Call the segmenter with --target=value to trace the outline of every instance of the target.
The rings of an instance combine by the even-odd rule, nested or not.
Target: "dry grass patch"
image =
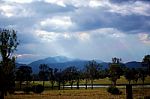
[[[14,95],[9,95],[4,98],[7,99],[126,99],[126,93],[125,95],[126,90],[123,88],[119,89],[123,92],[122,93],[121,95],[113,95],[107,92],[106,88],[99,88],[97,89],[92,89],[94,90],[90,89],[86,90],[84,89],[76,90],[78,89],[72,90],[50,90],[45,91],[41,94],[36,94],[32,93],[28,94],[18,93],[18,92]],[[149,96],[150,94],[150,89],[148,88],[143,88],[145,89],[139,88],[134,88],[133,91],[133,95],[134,99],[143,99],[144,96]]]
[[[26,94],[19,94],[6,96],[6,99],[123,99],[125,98],[125,94],[119,95],[112,95],[108,93],[107,93],[106,89],[100,88],[102,89],[96,89],[90,90],[92,89],[84,90],[86,89],[74,90],[56,90],[46,91],[41,94],[32,94],[34,93]],[[123,88],[122,91],[124,91]]]

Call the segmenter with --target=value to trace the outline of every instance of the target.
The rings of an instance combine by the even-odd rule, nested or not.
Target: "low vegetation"
[[[118,88],[114,86],[111,86],[107,88],[107,92],[112,93],[110,94],[117,95],[122,94],[122,93]]]
[[[39,84],[37,85],[32,86],[32,91],[35,93],[39,94],[43,92],[44,90],[44,86],[43,86]]]
[[[123,93],[120,95],[113,95],[107,92],[108,91],[104,88],[99,88],[95,89],[87,89],[89,90],[82,89],[76,90],[78,89],[68,90],[47,90],[42,93],[43,94],[34,94],[36,93],[25,94],[21,92],[17,92],[13,95],[9,95],[4,98],[9,99],[126,99],[126,95],[125,91],[127,91],[123,88],[122,88],[119,90]],[[134,99],[144,99],[144,97],[148,97],[149,96],[150,92],[150,89],[146,89],[146,87],[144,90],[140,88],[137,88],[133,89],[133,95]],[[148,99],[150,98],[146,98]]]

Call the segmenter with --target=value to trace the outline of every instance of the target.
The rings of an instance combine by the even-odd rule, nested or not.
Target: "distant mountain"
[[[70,58],[63,56],[56,56],[54,57],[50,57],[43,59],[38,60],[33,62],[29,64],[28,64],[31,68],[32,66],[33,73],[37,73],[39,72],[39,68],[40,64],[46,64],[50,67],[53,68],[64,69],[70,66],[74,66],[81,70],[84,68],[85,64],[86,64],[91,60],[86,60],[78,59]],[[131,68],[138,68],[142,67],[141,64],[141,62],[131,61],[132,62],[128,62],[124,64],[126,67]],[[96,62],[102,65],[102,69],[106,69],[109,68],[109,62],[104,62],[100,60],[95,60]],[[26,65],[24,64],[17,64],[17,67],[22,65]]]
[[[26,66],[26,64],[16,63],[16,68],[20,67],[21,66]]]
[[[106,69],[109,68],[109,63],[107,62],[101,62],[100,65],[102,65],[102,69]]]
[[[129,68],[138,68],[142,67],[141,62],[132,61],[130,62],[125,63],[125,66]]]
[[[39,64],[43,64],[56,63],[61,63],[73,60],[74,59],[63,56],[58,56],[54,57],[50,57],[43,59],[35,61],[29,64],[35,64],[35,63]]]
[[[85,64],[87,64],[89,60],[85,60],[79,59],[70,58],[63,56],[58,56],[54,57],[50,57],[43,59],[35,61],[29,64],[28,65],[32,67],[33,72],[37,73],[39,70],[40,63],[41,64],[46,64],[50,67],[52,68],[65,69],[67,67],[71,66],[75,66],[79,69],[83,69]],[[95,60],[99,63],[100,63],[103,61],[97,60]]]

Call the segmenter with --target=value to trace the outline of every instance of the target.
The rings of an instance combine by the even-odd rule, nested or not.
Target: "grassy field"
[[[16,92],[15,95],[9,95],[4,98],[7,99],[126,99],[126,95],[125,90],[124,88],[120,89],[122,92],[122,94],[120,95],[113,95],[107,92],[106,88],[99,88],[97,89],[92,89],[94,90],[90,89],[86,90],[85,89],[75,90],[51,90],[45,91],[41,94],[36,94],[32,93],[28,94],[24,94],[23,92]],[[134,99],[143,99],[145,95],[146,96],[150,95],[150,89],[144,88],[145,89],[140,88],[136,88],[134,89],[133,90],[133,95]]]
[[[94,80],[94,84],[111,84],[111,80],[110,82],[109,78],[106,78],[102,79]],[[117,80],[117,84],[128,84],[128,81],[124,78],[126,77],[121,76],[121,78]],[[150,84],[150,76],[147,76],[144,83],[146,84]],[[45,86],[49,86],[47,87],[51,86],[50,81],[45,81]],[[36,81],[34,82],[35,86],[37,84],[41,84],[44,82],[40,81]],[[85,84],[85,80],[80,80],[80,85],[84,85]],[[138,80],[137,84],[142,84],[142,81],[140,80]],[[131,84],[135,84],[135,82],[131,81]],[[88,84],[90,84],[90,81],[88,81]],[[66,83],[66,85],[69,85],[69,83]],[[32,81],[31,84],[33,83]],[[74,84],[76,84],[75,82]],[[55,84],[56,86],[56,83]]]
[[[14,95],[9,95],[4,98],[7,99],[126,99],[126,92],[125,87],[119,87],[119,88],[122,92],[122,94],[120,95],[113,95],[109,93],[108,93],[106,88],[94,88],[93,90],[89,88],[87,90],[84,88],[80,88],[79,90],[75,88],[72,91],[70,88],[63,90],[52,90],[48,89],[46,90],[41,94],[36,94],[32,93],[28,94],[24,94],[24,92],[20,91],[16,91]],[[134,99],[144,99],[144,96],[150,96],[150,88],[142,88],[142,86],[139,88],[133,88],[133,95]],[[94,84],[111,84],[111,80],[110,82],[109,78],[104,78],[106,79],[102,79],[94,80]],[[117,84],[128,84],[128,81],[123,77],[121,77],[121,78],[117,80]],[[147,78],[146,76],[145,84],[150,84],[150,76],[148,76]],[[46,87],[50,87],[51,86],[49,81],[46,81],[45,84]],[[35,81],[34,84],[42,84],[42,81]],[[81,80],[80,83],[81,84],[85,84],[85,80]],[[142,81],[140,80],[138,80],[137,84],[142,84]],[[135,82],[130,82],[133,84],[135,84]],[[90,81],[88,81],[88,84],[90,84]],[[33,84],[33,82],[30,83]],[[69,83],[65,84],[68,85],[68,84]],[[55,84],[56,86],[56,83]]]

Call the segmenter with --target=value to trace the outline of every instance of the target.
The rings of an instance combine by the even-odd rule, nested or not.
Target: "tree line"
[[[142,64],[143,67],[139,68],[127,68],[121,61],[121,59],[117,58],[116,57],[112,58],[112,62],[109,64],[109,68],[107,69],[102,69],[102,65],[101,65],[95,61],[94,60],[90,61],[86,64],[85,65],[83,70],[79,70],[77,67],[73,66],[68,67],[62,70],[60,69],[55,68],[51,68],[46,64],[41,64],[39,67],[39,73],[37,74],[32,74],[32,68],[29,66],[20,66],[16,71],[16,81],[19,81],[20,83],[20,90],[21,88],[21,83],[25,81],[28,83],[29,81],[33,81],[34,84],[34,81],[43,81],[43,86],[45,85],[45,81],[50,81],[51,85],[51,89],[54,89],[54,85],[56,82],[59,90],[60,90],[62,85],[63,90],[65,85],[65,84],[69,84],[71,87],[72,90],[74,84],[75,86],[76,84],[77,89],[79,89],[80,81],[83,80],[85,81],[85,87],[87,90],[89,80],[91,84],[91,88],[93,89],[93,85],[94,80],[99,79],[103,79],[107,77],[109,78],[112,83],[112,86],[116,86],[116,83],[118,79],[122,76],[123,76],[128,80],[129,84],[130,84],[133,80],[136,84],[138,80],[141,80],[143,83],[144,85],[145,77],[147,77],[150,73],[149,69],[150,63],[150,55],[146,55],[143,59],[141,64]]]

